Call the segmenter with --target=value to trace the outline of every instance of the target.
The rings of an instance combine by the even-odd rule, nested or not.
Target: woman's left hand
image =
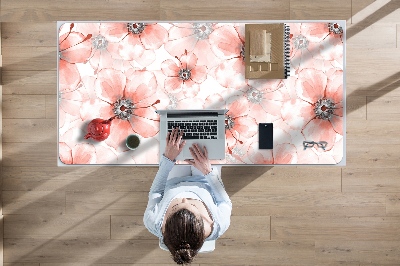
[[[164,155],[169,159],[172,161],[174,161],[178,155],[179,155],[183,148],[186,143],[186,140],[182,141],[183,131],[181,131],[177,128],[174,128],[172,131],[167,134],[166,142],[167,142]]]

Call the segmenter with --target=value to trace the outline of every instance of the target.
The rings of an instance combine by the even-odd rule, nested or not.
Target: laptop
[[[208,109],[206,110],[159,110],[155,111],[160,115],[160,157],[164,153],[166,145],[166,139],[168,132],[172,131],[173,128],[177,127],[184,131],[183,140],[186,140],[186,145],[176,159],[178,160],[193,159],[189,149],[193,143],[197,143],[201,147],[206,146],[208,153],[208,158],[214,160],[225,159],[225,113],[229,110],[223,109]]]

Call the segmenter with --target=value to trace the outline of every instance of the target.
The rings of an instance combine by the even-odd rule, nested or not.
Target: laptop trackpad
[[[182,152],[185,159],[193,159],[193,157],[190,152],[189,147],[193,147],[193,143],[197,144],[201,151],[204,152],[204,147],[206,147],[209,154],[213,147],[213,146],[217,146],[215,140],[198,140],[196,141],[191,141],[187,143],[186,143],[185,147]]]

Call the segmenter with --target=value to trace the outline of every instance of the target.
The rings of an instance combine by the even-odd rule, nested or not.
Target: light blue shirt
[[[174,166],[174,162],[162,155],[158,171],[150,189],[148,203],[143,220],[146,227],[150,232],[159,238],[163,238],[162,233],[162,224],[167,209],[170,203],[179,193],[186,192],[190,192],[194,193],[202,200],[209,210],[212,216],[213,222],[213,228],[211,234],[206,240],[214,240],[220,237],[228,228],[230,224],[230,219],[232,208],[231,200],[226,192],[219,173],[216,168],[212,168],[212,171],[206,175],[197,175],[185,177],[178,177],[167,180],[169,173]]]

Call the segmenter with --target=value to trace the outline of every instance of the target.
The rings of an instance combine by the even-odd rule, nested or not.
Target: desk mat
[[[257,80],[245,79],[244,42],[245,23],[210,23],[206,22],[176,23],[141,23],[119,22],[91,23],[87,22],[63,23],[59,26],[58,95],[58,151],[61,164],[156,165],[159,161],[159,119],[155,109],[191,109],[224,108],[228,109],[226,120],[226,160],[212,162],[222,164],[259,164],[266,165],[285,164],[339,164],[344,157],[345,137],[344,45],[345,21],[335,22],[294,22],[288,21],[284,24],[290,27],[290,76],[285,80]],[[95,118],[112,119],[110,136],[101,142],[84,138],[88,123]],[[258,122],[274,124],[274,150],[258,150]],[[141,143],[137,150],[131,151],[125,145],[126,136],[135,133],[140,135]],[[327,146],[323,149],[317,145],[304,149],[303,141],[327,141]]]

